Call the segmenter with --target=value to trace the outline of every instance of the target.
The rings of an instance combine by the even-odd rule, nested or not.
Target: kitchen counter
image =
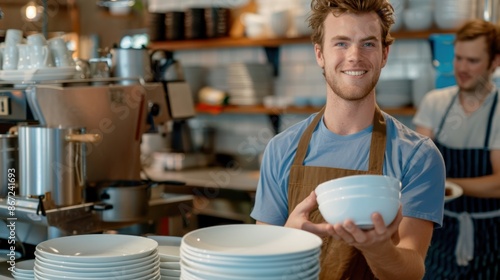
[[[194,207],[193,212],[198,216],[198,227],[220,224],[235,223],[254,223],[254,220],[249,216],[254,203],[254,199],[260,172],[255,170],[233,169],[220,167],[210,167],[208,168],[189,169],[177,171],[165,171],[157,169],[146,169],[145,171],[152,180],[159,181],[176,181],[185,183],[185,185],[173,184],[165,184],[163,190],[168,193],[178,193],[194,195],[193,203]]]
[[[208,167],[210,168],[189,169],[177,171],[166,171],[155,169],[146,169],[145,171],[151,179],[158,181],[175,181],[184,182],[188,187],[209,188],[214,188],[231,190],[251,193],[255,193],[260,173],[259,171],[255,170],[234,169],[219,167]]]

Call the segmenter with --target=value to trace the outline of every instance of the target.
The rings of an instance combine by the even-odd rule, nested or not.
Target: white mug
[[[2,69],[5,70],[16,70],[18,65],[18,50],[17,45],[10,45],[6,44],[3,50],[3,60]]]
[[[23,37],[23,32],[22,30],[14,29],[7,29],[6,33],[5,40],[6,45],[11,45],[15,46],[18,44],[22,43]]]
[[[68,49],[66,43],[62,37],[54,37],[56,38],[49,39],[48,42],[49,48],[50,50],[56,67],[62,67],[71,66],[72,64],[71,54]]]
[[[52,58],[50,50],[49,50],[48,46],[44,45],[29,45],[28,44],[31,55],[31,66],[33,69],[37,69],[51,67],[53,66]]]
[[[28,70],[32,68],[31,65],[31,56],[29,46],[25,44],[19,44],[17,45],[18,51],[18,60],[17,69],[20,70]]]
[[[27,36],[27,44],[30,45],[38,45],[42,46],[47,44],[46,40],[44,35],[40,33],[37,33]]]

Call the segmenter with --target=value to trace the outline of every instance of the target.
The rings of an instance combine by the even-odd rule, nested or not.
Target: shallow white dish
[[[33,274],[35,259],[28,259],[30,260],[25,260],[17,262],[15,265],[15,269],[14,269],[16,273],[25,274]]]
[[[186,273],[189,277],[189,279],[217,280],[253,280],[257,279],[262,280],[283,280],[281,279],[297,280],[316,279],[319,274],[320,269],[319,264],[311,268],[302,270],[299,268],[295,268],[295,271],[287,274],[274,276],[261,276],[247,275],[243,273],[231,274],[233,273],[219,273],[211,272],[194,268],[188,266],[183,264],[181,267],[181,273],[183,280]]]
[[[84,263],[72,261],[66,261],[54,260],[46,258],[42,256],[37,252],[35,252],[36,259],[36,263],[40,263],[50,268],[51,266],[62,267],[66,269],[73,270],[83,270],[81,269],[96,271],[105,271],[115,267],[119,267],[126,266],[130,268],[134,268],[159,259],[156,249],[150,254],[140,258],[136,258],[128,260],[107,262],[101,262],[97,263],[93,262]]]
[[[181,245],[182,237],[176,236],[169,236],[153,235],[149,235],[151,236],[146,236],[146,237],[154,240],[157,241],[159,246],[179,246]]]
[[[195,230],[188,233],[183,237],[181,247],[185,247],[193,251],[203,253],[210,253],[214,255],[253,258],[257,257],[291,255],[303,252],[315,250],[321,246],[322,240],[317,236],[311,233],[301,230],[277,226],[265,225],[243,224],[239,225],[228,225],[216,226]]]
[[[74,75],[77,69],[73,66],[67,67],[53,67],[36,69],[24,70],[0,70],[0,80],[12,81],[12,82],[35,81],[62,80],[71,79]]]
[[[164,245],[162,246],[158,246],[157,251],[158,249],[158,255],[160,255],[160,257],[164,256],[175,257],[179,257],[180,255],[180,246],[170,246]]]
[[[84,235],[69,236],[51,239],[40,243],[36,246],[36,251],[43,257],[54,260],[63,261],[70,261],[84,263],[92,263],[122,261],[141,258],[150,254],[158,247],[158,243],[154,240],[148,238],[137,236],[114,234],[90,234]]]
[[[192,251],[185,247],[181,247],[181,259],[188,259],[196,262],[219,266],[242,267],[240,266],[251,267],[257,269],[270,267],[278,265],[293,265],[301,263],[307,259],[317,257],[320,253],[320,247],[313,250],[301,252],[293,254],[285,255],[267,256],[259,258],[252,256],[248,257],[242,256],[225,256],[212,254],[210,253],[206,254]]]
[[[444,201],[447,202],[448,202],[459,197],[463,195],[463,189],[458,185],[449,181],[446,181],[445,184],[445,194]],[[449,195],[446,195],[446,192],[449,192]]]
[[[227,264],[216,264],[208,262],[198,261],[188,258],[183,258],[181,262],[182,266],[187,266],[204,271],[217,273],[238,275],[241,274],[247,276],[277,276],[291,274],[307,270],[319,265],[319,252],[317,255],[296,261],[286,262],[267,262],[269,266],[255,266],[254,264],[248,265],[249,262],[243,262],[239,264],[231,265]]]
[[[171,269],[180,270],[180,262],[176,261],[178,262],[160,262],[160,268],[163,269]]]

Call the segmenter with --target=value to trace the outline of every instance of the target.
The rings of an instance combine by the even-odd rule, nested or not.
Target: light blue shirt
[[[387,139],[383,170],[384,175],[392,176],[399,179],[402,183],[401,203],[404,216],[433,221],[438,228],[442,225],[443,215],[445,176],[445,167],[441,154],[432,141],[408,128],[391,116],[383,112],[387,127]],[[304,131],[314,118],[314,114],[272,138],[264,153],[255,201],[251,216],[255,220],[275,225],[284,225],[288,217],[288,192],[289,172],[295,156],[298,143]],[[304,166],[318,166],[358,170],[367,170],[373,125],[355,134],[347,135],[338,135],[328,130],[322,120],[313,133],[304,162]]]

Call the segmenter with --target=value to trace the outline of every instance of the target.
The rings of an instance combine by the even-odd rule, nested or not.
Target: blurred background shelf
[[[241,106],[230,105],[223,107],[219,113],[222,114],[264,114],[271,115],[294,114],[310,114],[319,111],[322,107],[315,107],[309,106],[299,107],[291,106],[284,108],[272,108],[266,107],[262,105],[250,106]],[[394,108],[382,108],[383,111],[391,115],[406,116],[412,116],[416,113],[416,108],[409,106],[408,107]],[[214,111],[201,109],[197,108],[197,113],[202,114],[214,114]]]
[[[152,49],[164,49],[173,51],[178,50],[182,50],[206,48],[220,48],[243,47],[278,47],[282,45],[295,44],[310,43],[311,41],[309,36],[303,36],[305,37],[283,38],[263,38],[259,39],[251,38],[232,38],[228,37],[222,38],[202,39],[194,40],[164,41],[159,41],[151,42],[149,46]],[[423,31],[399,31],[391,34],[397,39],[424,39],[429,38],[430,35],[436,33],[453,33],[454,30],[431,29]]]

